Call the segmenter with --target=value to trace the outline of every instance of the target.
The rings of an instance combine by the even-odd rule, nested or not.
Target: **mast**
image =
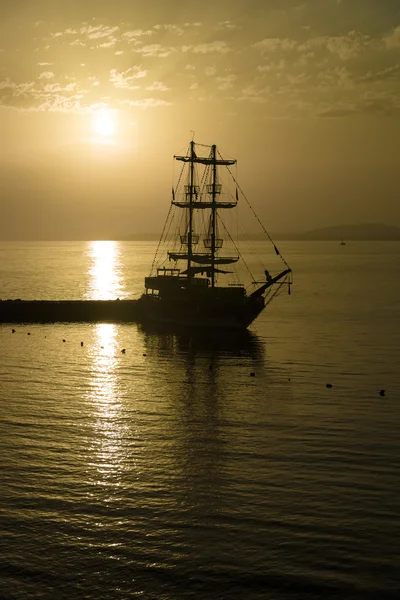
[[[212,288],[216,287],[215,286],[215,260],[216,238],[216,194],[217,174],[216,151],[216,145],[214,144],[211,151],[212,153],[213,164],[212,173],[212,198],[211,221],[211,273],[212,277],[211,278]]]
[[[217,202],[222,186],[218,183],[217,172],[217,166],[228,166],[236,164],[236,160],[230,159],[217,158],[217,148],[215,144],[211,146],[211,150],[207,156],[198,156],[195,151],[195,144],[192,139],[187,156],[175,155],[175,159],[188,164],[189,169],[188,176],[188,182],[185,186],[185,197],[183,201],[173,199],[172,204],[188,211],[187,235],[181,236],[181,245],[186,245],[187,250],[177,252],[168,252],[169,258],[175,260],[186,260],[187,267],[183,274],[187,275],[187,281],[189,286],[197,273],[207,272],[207,277],[211,278],[211,286],[215,288],[217,265],[236,263],[240,256],[216,256],[217,251],[222,247],[223,240],[217,238],[218,233],[217,222],[217,210],[234,208],[238,202],[233,200]],[[203,210],[207,209],[211,210],[208,237],[204,239],[205,253],[194,252],[193,248],[198,242],[199,236],[193,232],[194,220],[194,210]],[[207,200],[199,196],[200,188],[196,185],[195,164],[203,165],[206,170],[211,166],[211,182],[206,185]]]
[[[193,232],[193,203],[194,181],[194,165],[195,151],[194,149],[195,143],[193,139],[190,143],[190,157],[189,182],[189,208],[188,206],[189,213],[188,236],[188,242],[187,275],[189,285],[191,282],[192,276],[191,269],[191,265],[193,250],[192,236]]]

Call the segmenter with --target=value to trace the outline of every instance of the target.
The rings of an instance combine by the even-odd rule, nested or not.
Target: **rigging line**
[[[161,234],[153,260],[151,268],[151,273],[152,273],[160,247],[161,244],[164,237],[164,233],[166,228],[167,222],[168,224],[170,214],[172,209],[172,204],[171,202],[169,209],[166,220],[165,220],[163,228]]]
[[[220,216],[218,214],[218,220],[221,222],[224,229],[232,243],[235,249],[238,254],[242,259],[243,263],[245,266],[252,280],[254,280],[254,276],[247,264],[247,263],[242,255],[225,225],[224,222]]]
[[[285,280],[281,282],[280,283],[274,292],[267,295],[266,298],[266,305],[267,305],[277,296],[281,294],[284,290],[284,286],[287,285],[287,282],[285,277]]]
[[[210,170],[210,165],[206,165],[205,170],[204,168],[202,176],[201,178],[200,185],[202,189],[202,193],[204,193],[203,190],[207,180],[209,176]],[[212,156],[212,150],[210,150],[208,157],[209,158],[213,157]],[[205,147],[212,148],[209,146],[203,146]]]
[[[179,188],[180,182],[182,178],[183,173],[185,169],[185,163],[183,163],[179,176],[177,183],[175,187],[176,190],[180,189]],[[186,155],[187,156],[189,156],[190,150],[190,144],[187,150]]]
[[[164,240],[164,245],[165,245],[170,241],[172,241],[172,235],[170,232],[173,228],[174,224],[177,220],[175,214],[172,214],[172,216],[169,222],[168,227],[168,228],[165,233]]]
[[[208,176],[209,170],[209,166],[206,166],[202,173],[201,179],[200,179],[198,187],[199,187],[199,191],[198,200],[202,202],[202,197],[206,194],[205,190],[206,182]],[[196,169],[196,174],[198,179],[198,174]]]
[[[241,214],[239,217],[239,212],[238,208],[240,205],[238,202],[235,209],[236,221],[236,238],[237,240],[241,239],[241,246],[250,254],[252,258],[256,259],[258,265],[263,271],[265,268],[264,262],[261,259],[260,254],[255,251],[254,243],[251,243],[251,237],[247,229],[244,225],[244,221]]]
[[[207,165],[203,172],[200,182],[200,186],[203,187],[204,185],[204,183],[207,178],[209,171],[209,166]]]
[[[287,268],[290,269],[290,267],[277,248],[274,242],[256,213],[243,191],[234,175],[232,173],[228,166],[226,167],[237,187],[241,193],[250,209],[266,235],[274,247],[276,253],[281,259]],[[222,159],[221,155],[218,150],[219,157]]]
[[[205,148],[211,148],[211,146],[209,145],[207,145],[196,142],[196,146],[199,146]]]
[[[200,197],[204,196],[205,194],[205,189],[206,183],[208,176],[209,171],[209,167],[207,166],[205,170],[204,169],[203,174],[201,178],[199,186],[200,190]]]

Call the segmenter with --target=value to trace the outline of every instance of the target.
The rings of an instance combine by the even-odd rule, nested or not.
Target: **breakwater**
[[[140,300],[26,300],[15,299],[17,300],[0,300],[0,323],[39,323],[66,322],[93,322],[106,321],[115,322],[122,321],[127,322],[140,320],[141,314],[141,305]]]

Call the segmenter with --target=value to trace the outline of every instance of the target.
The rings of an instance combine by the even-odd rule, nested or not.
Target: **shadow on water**
[[[241,356],[259,360],[264,359],[264,344],[258,336],[248,330],[242,331],[222,331],[179,329],[169,327],[165,325],[147,324],[139,326],[139,330],[143,335],[146,348],[153,351],[160,349],[183,353],[194,356]]]
[[[250,379],[249,373],[264,364],[264,345],[257,336],[247,331],[237,333],[181,330],[141,326],[139,331],[142,336],[148,367],[153,376],[152,390],[164,417],[162,423],[162,432],[168,442],[163,449],[164,455],[169,442],[171,448],[170,465],[173,465],[173,474],[168,481],[170,497],[175,499],[175,517],[179,522],[175,524],[179,547],[185,549],[186,560],[195,564],[200,560],[212,564],[212,553],[204,544],[204,531],[200,528],[183,526],[179,519],[184,513],[191,523],[204,522],[206,527],[215,528],[215,520],[226,511],[223,491],[226,484],[230,439],[229,432],[232,408],[238,400],[238,395],[244,383]],[[212,538],[211,546],[221,544],[217,530]]]

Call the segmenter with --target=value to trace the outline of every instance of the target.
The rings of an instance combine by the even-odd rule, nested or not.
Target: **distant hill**
[[[400,227],[376,223],[365,223],[367,224],[347,225],[333,226],[315,229],[298,234],[288,235],[287,239],[310,241],[327,241],[336,240],[340,241],[342,239],[346,241],[400,241]]]
[[[295,241],[339,241],[342,239],[345,241],[400,241],[400,227],[390,225],[375,223],[365,223],[367,224],[345,225],[339,225],[315,229],[304,232],[271,232],[272,239],[276,241],[282,240]],[[130,240],[139,241],[155,241],[159,239],[159,234],[153,233],[140,234],[136,233],[129,236],[114,238],[124,241]],[[266,239],[266,235],[260,232],[238,237],[242,239],[258,241]]]
[[[346,225],[341,225],[319,228],[303,232],[271,232],[272,239],[276,241],[282,240],[293,241],[340,241],[343,239],[345,241],[400,241],[400,227],[376,223],[366,223],[368,224]],[[256,240],[266,240],[265,234],[258,233],[256,234],[251,234],[245,239]],[[240,236],[240,239],[244,238],[244,236]]]

